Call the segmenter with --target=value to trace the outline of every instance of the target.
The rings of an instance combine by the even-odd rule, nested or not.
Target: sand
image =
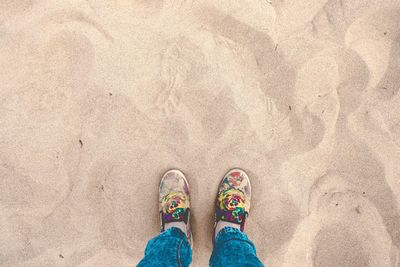
[[[400,266],[400,2],[396,0],[305,0],[301,1],[265,0],[239,1],[185,0],[91,0],[83,1],[1,0],[0,8],[0,266],[133,266],[141,259],[147,241],[159,231],[157,196],[159,179],[168,168],[180,168],[187,176],[191,186],[193,202],[194,256],[192,266],[206,266],[212,248],[213,202],[221,176],[232,167],[241,167],[248,171],[253,185],[253,203],[246,231],[256,245],[260,259],[268,266],[349,266]]]

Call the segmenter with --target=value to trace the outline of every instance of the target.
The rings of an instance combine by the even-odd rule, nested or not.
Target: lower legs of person
[[[209,263],[211,267],[217,267],[228,266],[237,267],[241,266],[254,267],[261,267],[263,265],[257,256],[255,247],[244,232],[245,222],[249,214],[251,198],[251,187],[248,175],[242,169],[232,169],[225,175],[220,184],[217,197],[215,211],[214,248]]]
[[[190,197],[189,186],[185,176],[180,170],[170,170],[164,174],[160,183],[159,192],[159,206],[161,229],[161,233],[157,236],[149,241],[146,247],[144,257],[137,266],[142,267],[157,267],[162,266],[181,267],[185,267],[189,266],[192,260],[192,238],[190,224]]]
[[[218,191],[215,210],[214,247],[209,263],[211,267],[234,266],[262,267],[263,265],[257,256],[255,247],[244,232],[245,222],[250,210],[251,190],[250,181],[246,173],[240,169],[232,169],[225,175],[220,184]],[[145,257],[136,265],[140,267],[147,266],[153,267],[158,266],[179,266],[188,267],[192,260],[192,237],[190,223],[190,199],[188,183],[184,175],[178,170],[171,170],[164,175],[160,185],[160,192],[159,196],[161,225],[161,234],[149,241],[145,251]]]

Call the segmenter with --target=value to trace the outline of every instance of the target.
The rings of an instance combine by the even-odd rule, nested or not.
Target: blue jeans
[[[170,228],[148,242],[145,252],[144,258],[139,262],[138,267],[154,267],[158,266],[185,267],[189,266],[192,260],[192,250],[185,234],[179,228]],[[247,235],[235,228],[229,227],[225,227],[217,235],[213,251],[209,263],[211,267],[227,266],[238,267],[257,267],[264,266],[256,256],[256,250],[254,244],[248,239]]]

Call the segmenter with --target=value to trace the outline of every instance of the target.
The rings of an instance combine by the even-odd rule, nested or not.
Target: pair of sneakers
[[[244,231],[245,222],[250,210],[251,191],[251,187],[249,178],[245,171],[235,168],[227,172],[220,183],[217,194],[215,206],[215,214],[214,233],[220,229],[219,224],[221,221],[223,225],[234,225],[242,231]],[[166,226],[175,225],[174,223],[180,223],[181,228],[186,234],[191,245],[193,246],[192,234],[190,224],[190,193],[188,181],[183,173],[175,168],[166,172],[162,178],[159,189],[159,206],[161,226],[161,232],[166,231]]]

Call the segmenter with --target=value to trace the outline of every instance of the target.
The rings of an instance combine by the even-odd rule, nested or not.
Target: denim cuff
[[[241,241],[248,243],[254,250],[255,252],[255,247],[254,245],[249,239],[246,234],[240,231],[239,229],[227,226],[220,230],[215,239],[215,246],[218,247],[225,243],[226,243],[232,240]]]

